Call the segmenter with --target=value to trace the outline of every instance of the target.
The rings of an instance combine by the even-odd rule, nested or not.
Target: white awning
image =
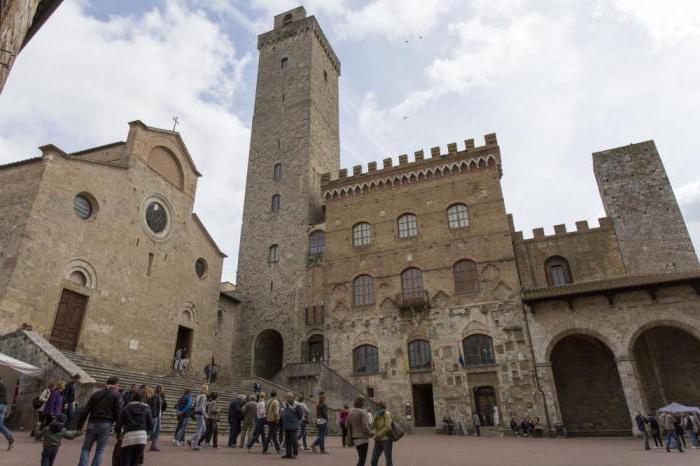
[[[38,377],[43,374],[43,370],[32,365],[19,360],[2,353],[0,353],[0,373],[15,376],[21,375],[33,377]]]
[[[690,406],[686,406],[676,402],[673,402],[668,405],[659,409],[658,412],[675,413],[682,413],[693,412],[700,413],[700,408]]]

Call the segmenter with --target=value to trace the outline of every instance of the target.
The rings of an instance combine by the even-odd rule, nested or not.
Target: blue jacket
[[[296,430],[300,428],[300,423],[303,417],[303,412],[301,406],[295,402],[291,404],[285,402],[283,406],[282,414],[282,418],[283,426],[284,430]]]
[[[183,395],[178,402],[176,408],[177,413],[179,416],[186,415],[190,410],[192,406],[192,399],[190,395]]]

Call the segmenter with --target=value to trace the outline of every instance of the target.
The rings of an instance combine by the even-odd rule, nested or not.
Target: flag
[[[460,345],[458,345],[459,356],[458,361],[461,367],[464,368],[465,368],[465,363],[464,359]]]

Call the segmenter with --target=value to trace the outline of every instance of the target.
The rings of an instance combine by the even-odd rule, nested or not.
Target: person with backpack
[[[377,466],[381,455],[384,454],[387,466],[392,466],[393,440],[391,436],[392,424],[392,418],[383,400],[376,401],[377,409],[374,417],[372,429],[375,432],[374,437],[374,445],[370,465]]]
[[[651,450],[649,442],[650,433],[651,429],[647,419],[643,417],[640,413],[637,413],[635,417],[635,421],[637,428],[642,435],[644,440],[643,446],[645,450]]]
[[[318,436],[314,441],[311,448],[315,454],[317,451],[318,446],[321,454],[326,454],[325,445],[325,438],[327,434],[328,424],[328,407],[326,403],[326,397],[324,392],[320,392],[316,408],[316,415],[318,431]]]
[[[63,398],[62,394],[63,388],[63,383],[58,383],[53,386],[48,400],[44,405],[42,415],[43,413],[43,422],[41,427],[42,429],[50,424],[57,415],[61,414],[63,407]]]
[[[191,389],[186,389],[176,404],[176,413],[178,422],[177,425],[175,437],[173,439],[174,444],[179,447],[184,444],[185,437],[189,419],[191,414],[192,406]]]
[[[679,437],[676,432],[676,415],[669,413],[663,413],[660,418],[665,432],[666,451],[669,453],[674,444],[672,441],[674,441],[677,446],[679,452],[683,452],[683,448]]]
[[[205,384],[201,386],[199,394],[195,400],[193,407],[194,414],[197,425],[194,433],[188,443],[194,452],[200,450],[199,443],[200,438],[205,434],[206,428],[206,421],[207,417],[206,410],[208,399],[209,387]]]
[[[144,452],[148,434],[154,427],[152,414],[148,405],[142,401],[142,392],[136,391],[131,394],[131,400],[127,406],[122,410],[115,426],[115,433],[117,437],[121,442],[120,453],[120,466],[137,466],[142,463]]]
[[[92,447],[96,442],[96,448],[92,466],[100,466],[105,448],[108,441],[108,437],[114,423],[119,417],[121,406],[118,390],[119,381],[118,377],[109,377],[103,389],[96,392],[91,396],[82,412],[78,421],[78,430],[82,432],[84,424],[88,422],[80,457],[79,466],[88,466],[89,457]]]

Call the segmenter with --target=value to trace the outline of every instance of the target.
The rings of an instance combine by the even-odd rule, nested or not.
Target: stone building
[[[1,94],[15,60],[17,56],[55,10],[61,4],[62,0],[0,0],[0,94]]]
[[[42,156],[0,166],[0,333],[11,332],[26,322],[61,350],[80,352],[111,365],[157,373],[169,372],[176,348],[187,348],[191,356],[191,368],[199,373],[214,354],[230,354],[230,337],[222,335],[230,320],[230,298],[220,298],[220,277],[224,256],[192,210],[199,174],[179,133],[148,127],[140,121],[130,122],[127,140],[68,154],[53,145],[42,146]],[[228,372],[229,357],[222,362]]]
[[[512,417],[539,417],[544,427],[574,435],[631,434],[634,415],[673,401],[700,404],[700,298],[700,266],[654,142],[645,142],[593,154],[594,170],[607,215],[596,228],[578,221],[575,233],[558,224],[552,236],[537,228],[530,239],[515,231],[501,192],[501,171],[508,157],[502,157],[495,134],[486,135],[483,146],[473,142],[416,152],[412,161],[402,154],[395,166],[391,159],[353,168],[351,175],[339,166],[337,120],[339,63],[315,19],[299,8],[275,17],[273,30],[259,36],[260,61],[241,240],[238,286],[242,298],[241,323],[234,338],[251,349],[234,354],[233,369],[240,376],[273,377],[309,392],[341,386],[338,380],[371,397],[388,400],[390,409],[415,426],[435,426],[444,415],[469,420],[477,412],[487,425],[504,425]]]

